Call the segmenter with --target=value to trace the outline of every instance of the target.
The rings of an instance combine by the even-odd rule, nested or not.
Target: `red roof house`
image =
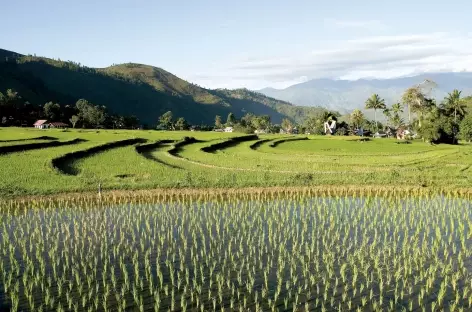
[[[44,129],[48,127],[47,120],[37,120],[34,124],[33,126],[38,129]]]

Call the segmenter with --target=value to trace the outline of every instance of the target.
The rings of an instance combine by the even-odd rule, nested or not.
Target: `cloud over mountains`
[[[216,87],[248,86],[256,89],[267,86],[283,88],[293,84],[316,78],[346,79],[353,80],[363,78],[372,78],[383,79],[435,72],[451,72],[472,71],[472,33],[461,33],[434,32],[430,33],[403,35],[368,36],[342,41],[333,41],[318,43],[319,48],[306,51],[293,51],[289,54],[281,55],[265,58],[239,60],[228,66],[196,75],[192,79],[204,85],[210,84]],[[333,21],[341,27],[375,27],[375,21],[361,23]]]

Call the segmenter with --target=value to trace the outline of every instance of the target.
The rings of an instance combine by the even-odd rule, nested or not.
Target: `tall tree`
[[[364,115],[359,109],[355,109],[352,113],[351,112],[350,119],[354,127],[358,128],[363,124],[364,120],[365,120]]]
[[[179,130],[186,130],[188,129],[188,125],[186,121],[183,117],[179,117],[181,118],[178,118],[175,124],[175,128]]]
[[[401,104],[402,103],[396,103],[392,105],[392,113],[395,114],[399,114],[403,113],[403,108]]]
[[[223,126],[221,116],[217,115],[215,117],[215,126],[217,129],[221,129]]]
[[[173,126],[173,115],[171,111],[168,111],[159,117],[159,125],[164,128],[168,130],[172,130]]]
[[[61,113],[61,106],[57,103],[49,102],[44,105],[43,110],[45,118],[49,120],[50,121],[56,121],[59,117]]]
[[[380,98],[381,97],[377,94],[373,94],[371,97],[366,100],[365,104],[365,108],[368,109],[373,109],[374,111],[374,122],[375,120],[377,130],[378,130],[378,126],[377,117],[376,113],[377,109],[385,109],[386,107],[384,99]]]
[[[284,129],[286,132],[291,133],[293,129],[293,124],[289,119],[285,118],[282,121],[281,125],[282,129]]]
[[[411,124],[411,110],[415,111],[419,113],[419,125],[421,128],[421,121],[423,113],[427,110],[431,103],[431,100],[428,99],[428,94],[437,86],[435,82],[427,79],[421,83],[415,86],[409,88],[403,93],[402,98],[403,103],[408,107],[408,112],[409,124]]]
[[[74,129],[76,125],[79,120],[79,117],[76,115],[72,115],[70,119],[69,120],[71,123],[73,127]]]
[[[388,108],[384,109],[383,113],[387,118],[388,123],[392,126],[396,128],[400,127],[403,123],[403,118],[402,120],[401,115],[403,112],[403,106],[399,103],[394,103],[390,109]]]
[[[460,128],[460,134],[462,139],[468,142],[472,142],[472,114],[469,114],[465,116],[465,118],[461,121]]]
[[[444,109],[452,111],[454,115],[454,122],[457,123],[457,116],[458,112],[462,117],[465,113],[465,111],[466,107],[464,103],[461,98],[461,93],[463,92],[456,89],[455,88],[452,92],[448,93],[448,95],[444,98],[444,102],[443,105]]]
[[[257,116],[252,119],[252,126],[257,130],[264,130],[268,129],[271,123],[270,122],[270,116],[266,115],[261,115],[263,116]]]
[[[253,120],[256,116],[252,113],[246,113],[241,119],[241,125],[244,127],[251,127],[252,125]]]
[[[102,106],[94,105],[86,100],[84,99],[79,99],[76,103],[76,108],[78,112],[78,116],[83,122],[84,126],[89,125],[87,126],[92,126],[96,128],[102,126],[106,119],[106,107]]]
[[[230,112],[227,117],[226,125],[228,126],[232,126],[236,123],[236,119],[233,113],[231,112]]]

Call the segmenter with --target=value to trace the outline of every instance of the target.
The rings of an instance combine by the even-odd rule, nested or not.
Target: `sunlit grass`
[[[271,148],[272,143],[291,137],[300,138],[305,136],[261,135],[258,140],[247,141],[209,153],[201,149],[241,134],[231,133],[177,131],[161,132],[150,130],[137,131],[119,130],[40,130],[17,128],[1,128],[0,134],[5,141],[26,138],[33,138],[46,135],[64,141],[77,138],[87,140],[79,144],[33,150],[0,155],[0,196],[40,195],[67,192],[96,191],[100,183],[104,189],[194,188],[225,187],[308,186],[324,186],[329,187],[339,185],[400,187],[405,186],[425,187],[439,189],[446,188],[450,189],[472,187],[471,171],[472,145],[431,145],[418,141],[407,144],[396,144],[396,140],[376,139],[366,142],[357,142],[355,137],[333,137],[310,136],[309,140],[284,142]],[[111,142],[135,138],[145,139],[150,143],[160,140],[180,141],[185,137],[195,137],[199,142],[182,146],[174,155],[169,155],[170,145],[159,146],[147,152],[151,159],[137,153],[133,146],[115,148],[72,161],[71,165],[78,174],[72,177],[63,174],[51,166],[52,159],[73,151],[82,150]],[[260,140],[264,141],[256,147],[252,146]],[[15,141],[3,144],[19,144]]]

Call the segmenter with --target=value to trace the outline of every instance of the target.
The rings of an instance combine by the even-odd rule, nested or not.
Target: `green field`
[[[419,141],[414,141],[409,144],[399,144],[393,139],[373,139],[361,143],[357,137],[347,137],[264,135],[210,152],[201,149],[243,134],[232,133],[202,132],[165,132],[141,130],[39,130],[23,128],[0,128],[0,197],[53,194],[68,192],[96,191],[100,183],[104,190],[171,188],[227,188],[283,186],[344,186],[349,187],[376,186],[384,188],[405,187],[416,187],[442,189],[466,189],[472,187],[472,144],[451,145],[432,145]],[[161,140],[172,140],[174,143],[164,143],[138,154],[135,144],[110,148],[100,152],[73,157],[64,164],[65,169],[52,166],[52,160],[66,154],[109,143],[134,138],[144,139],[142,145],[151,144]],[[1,148],[39,143],[51,144],[50,142],[69,145],[36,148],[25,151],[1,152]],[[193,137],[198,140],[174,149],[175,142],[181,141],[185,137]],[[68,142],[74,139],[81,139],[85,141],[72,144]]]
[[[418,141],[403,145],[392,139],[360,140],[356,137],[340,137],[271,135],[249,136],[235,133],[90,130],[45,130],[2,128],[0,134],[0,310],[13,311],[449,311],[469,311],[472,307],[472,215],[470,210],[472,145],[431,145]],[[99,183],[106,192],[96,197]]]

